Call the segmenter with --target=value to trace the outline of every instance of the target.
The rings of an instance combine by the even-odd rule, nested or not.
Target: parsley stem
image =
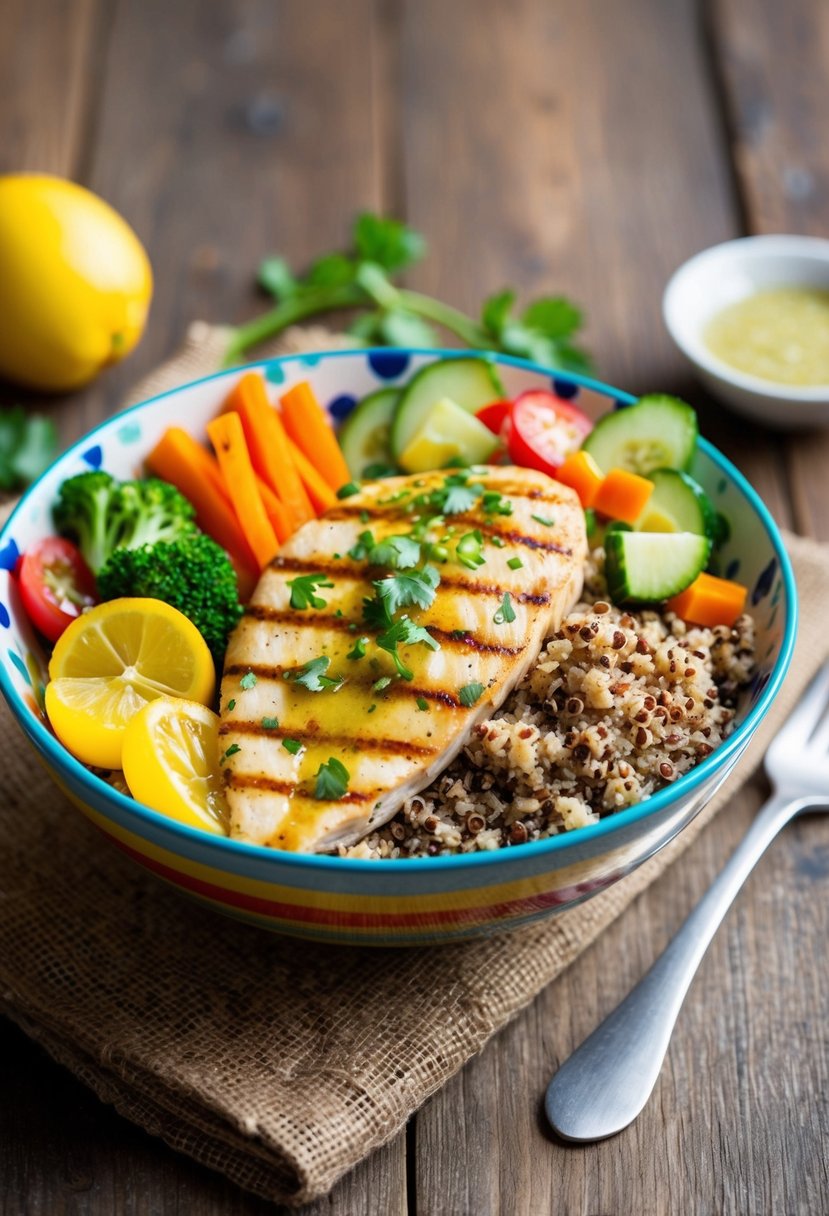
[[[458,336],[471,347],[488,350],[492,344],[492,338],[487,336],[484,330],[461,311],[439,300],[409,289],[398,289],[399,304],[408,310],[441,325]]]
[[[232,330],[223,358],[223,367],[232,366],[249,348],[274,337],[291,325],[317,314],[354,307],[366,306],[367,299],[364,291],[356,285],[346,285],[339,287],[329,287],[303,293],[291,298]]]

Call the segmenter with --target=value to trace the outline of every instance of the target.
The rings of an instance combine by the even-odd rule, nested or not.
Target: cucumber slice
[[[365,467],[375,464],[394,465],[388,444],[391,423],[400,395],[400,390],[396,388],[383,388],[372,393],[361,400],[343,423],[338,433],[338,440],[351,475],[358,480],[363,479]]]
[[[717,531],[717,518],[713,506],[700,485],[687,474],[678,469],[655,469],[648,475],[654,486],[654,490],[642,513],[633,526],[635,531],[650,532],[689,532],[706,536],[713,542]]]
[[[498,438],[483,423],[448,398],[442,398],[430,409],[422,425],[399,457],[399,463],[406,472],[415,473],[439,469],[456,462],[465,465],[486,463],[498,446]]]
[[[608,414],[599,420],[582,445],[606,475],[612,468],[622,468],[647,477],[656,468],[688,469],[693,457],[698,436],[698,426],[695,411],[676,397],[655,394],[643,397],[634,405]]]
[[[606,575],[610,597],[616,603],[662,601],[680,593],[704,570],[710,553],[710,541],[706,537],[687,532],[658,533],[611,531],[605,537]]]
[[[423,424],[431,408],[443,398],[449,398],[468,413],[474,414],[484,406],[502,398],[504,391],[493,365],[479,357],[438,360],[430,364],[417,373],[402,390],[391,428],[390,446],[395,459],[399,458]]]

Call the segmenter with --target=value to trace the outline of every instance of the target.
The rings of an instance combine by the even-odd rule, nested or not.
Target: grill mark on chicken
[[[457,513],[449,517],[453,523],[470,523],[484,536],[498,539],[504,542],[571,557],[572,550],[554,542],[545,540],[519,532],[500,529],[481,519],[473,513]],[[414,522],[412,516],[392,515],[388,512],[370,505],[350,509],[346,505],[340,508],[332,508],[323,519],[333,521],[342,521],[361,515],[374,519],[397,520],[408,523]],[[555,500],[550,500],[553,506]],[[280,559],[276,558],[277,565]]]
[[[449,692],[440,688],[418,688],[402,680],[395,680],[381,691],[383,701],[391,696],[396,697],[422,698],[439,702],[449,708],[463,708],[458,700]],[[225,676],[243,676],[252,672],[258,679],[276,681],[284,678],[286,674],[292,674],[299,670],[296,666],[288,666],[257,664],[232,664],[225,667]],[[373,672],[349,674],[345,683],[369,689],[377,681]],[[336,691],[329,694],[320,693],[316,695],[336,695]]]
[[[314,611],[279,609],[263,605],[257,605],[246,608],[244,616],[257,621],[338,632],[347,632],[359,637],[359,631],[354,631],[346,617]],[[495,643],[482,642],[466,632],[459,636],[453,631],[448,631],[430,624],[429,631],[434,638],[450,648],[465,647],[479,652],[510,656],[521,654],[525,646],[508,647]],[[365,634],[370,636],[373,631],[365,626]]]
[[[248,774],[241,772],[225,770],[225,784],[236,789],[257,789],[306,799],[311,802],[319,803],[313,793],[292,782],[269,777],[263,774]],[[351,803],[360,803],[377,800],[378,790],[365,791],[349,790],[337,800],[328,799],[324,802]]]
[[[323,743],[337,747],[352,747],[362,751],[369,751],[413,757],[429,757],[436,754],[437,748],[400,739],[379,738],[361,735],[331,734],[325,731],[302,730],[293,726],[287,728],[289,737],[302,743]],[[268,737],[281,741],[281,732],[272,728],[263,726],[260,722],[232,719],[220,725],[219,735],[238,734],[260,737]]]

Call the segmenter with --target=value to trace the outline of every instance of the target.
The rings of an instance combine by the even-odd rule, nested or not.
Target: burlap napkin
[[[0,710],[0,770],[4,773],[0,834],[0,1008],[120,1112],[181,1150],[264,1197],[299,1204],[324,1193],[363,1156],[395,1135],[412,1112],[579,954],[615,917],[687,847],[758,762],[775,731],[829,647],[824,621],[829,591],[829,550],[792,536],[790,543],[802,600],[800,639],[791,675],[735,776],[682,835],[632,876],[577,909],[510,935],[444,949],[363,951],[294,943],[227,920],[174,894],[117,853],[68,803],[35,764],[4,704]],[[220,332],[194,327],[184,352],[138,389],[141,396],[211,369],[223,344]]]

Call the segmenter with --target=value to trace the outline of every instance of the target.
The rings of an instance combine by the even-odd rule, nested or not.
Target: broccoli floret
[[[103,600],[127,596],[149,597],[164,601],[184,613],[202,634],[218,666],[222,663],[229,635],[241,616],[236,574],[226,552],[212,539],[196,530],[170,542],[164,541],[131,549],[118,548],[108,559],[99,572],[98,587]]]
[[[52,514],[58,531],[74,540],[92,571],[97,574],[112,553],[118,548],[133,548],[161,541],[172,541],[182,535],[196,531],[193,507],[175,487],[157,479],[121,482],[102,471],[89,471],[62,482]]]

